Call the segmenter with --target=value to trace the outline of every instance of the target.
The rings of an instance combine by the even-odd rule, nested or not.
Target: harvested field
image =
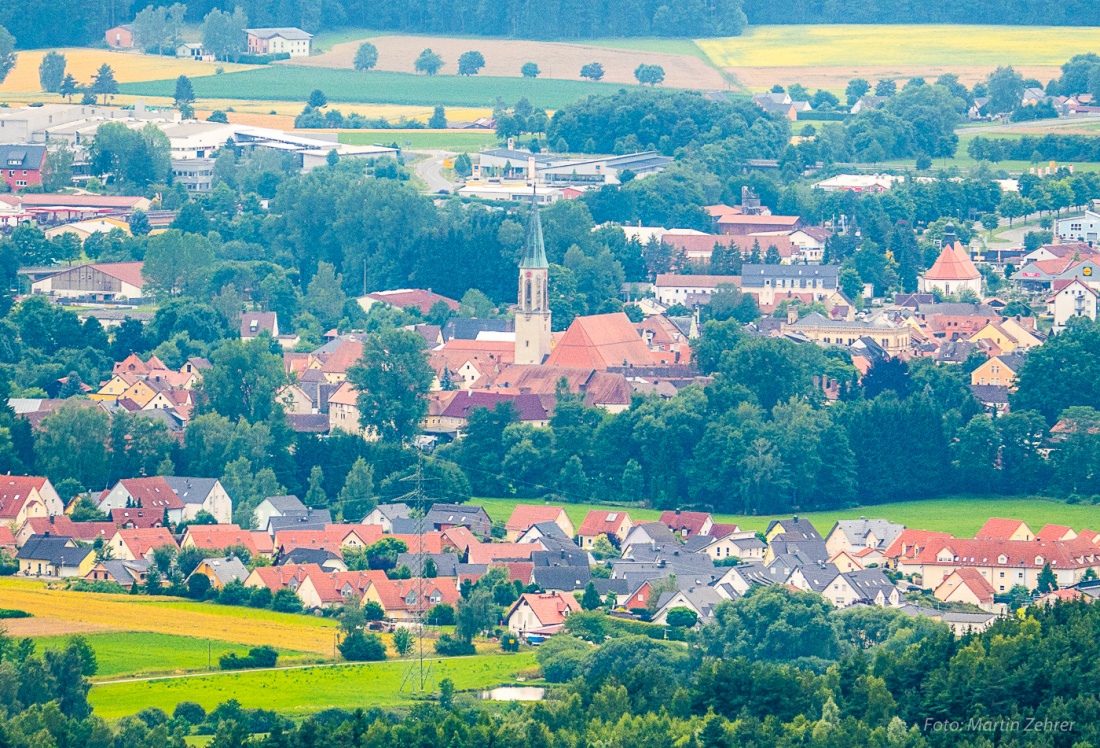
[[[66,72],[73,74],[79,83],[87,84],[100,66],[106,62],[113,70],[117,81],[121,83],[175,78],[182,74],[191,77],[214,76],[218,68],[231,72],[250,69],[256,66],[196,61],[156,55],[83,48],[63,48],[58,50],[66,57]],[[0,93],[41,91],[38,68],[47,50],[18,51],[15,66],[0,86]]]
[[[731,67],[724,69],[743,87],[751,91],[766,91],[777,83],[785,87],[795,83],[801,84],[812,91],[820,88],[842,94],[851,78],[864,78],[872,83],[884,79],[892,79],[898,82],[899,87],[912,77],[924,77],[929,83],[945,73],[957,74],[960,81],[968,87],[985,78],[995,69],[996,65],[978,66],[955,66],[947,65],[920,66],[878,65],[851,67],[800,66],[796,67]],[[1026,78],[1035,78],[1044,82],[1061,75],[1058,66],[1020,66],[1015,68]]]
[[[566,43],[391,35],[370,38],[379,51],[378,70],[413,73],[416,57],[426,48],[430,48],[445,60],[442,74],[457,74],[457,58],[466,51],[477,50],[484,56],[487,65],[479,72],[482,76],[520,77],[520,67],[527,62],[535,62],[543,73],[539,77],[580,80],[579,72],[582,65],[593,62],[601,62],[605,71],[604,82],[635,83],[634,71],[640,63],[661,65],[665,72],[664,85],[669,87],[701,89],[725,89],[727,85],[720,72],[696,56]],[[331,50],[315,57],[293,59],[282,64],[352,69],[355,54],[362,40],[334,44]]]

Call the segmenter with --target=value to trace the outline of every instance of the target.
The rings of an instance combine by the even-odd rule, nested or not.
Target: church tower
[[[515,364],[541,364],[551,352],[551,316],[548,297],[548,262],[546,256],[538,208],[533,194],[532,199],[524,253],[519,269],[519,285],[518,302],[515,312]]]

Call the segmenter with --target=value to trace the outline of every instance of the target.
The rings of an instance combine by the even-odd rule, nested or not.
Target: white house
[[[288,53],[290,57],[308,57],[311,52],[311,43],[312,35],[298,28],[290,27],[279,27],[275,28],[261,28],[245,29],[249,54],[263,55]]]
[[[1070,319],[1077,317],[1085,317],[1095,320],[1097,311],[1097,292],[1084,283],[1078,277],[1068,281],[1054,281],[1054,294],[1047,299],[1048,310],[1053,316],[1053,323],[1052,330],[1057,333],[1063,330]]]
[[[289,495],[267,497],[259,503],[253,513],[253,527],[258,530],[267,531],[271,517],[285,516],[289,513],[303,514],[307,513],[307,507],[295,496]]]
[[[582,609],[573,594],[560,592],[549,593],[524,593],[513,605],[506,616],[509,630],[515,634],[555,634],[562,626],[569,615]]]
[[[1062,219],[1055,222],[1056,235],[1064,240],[1083,241],[1094,245],[1100,237],[1100,213],[1092,211],[1086,211],[1084,215],[1080,216]]]
[[[218,479],[181,477],[165,477],[165,480],[184,504],[183,517],[184,521],[194,519],[201,510],[209,513],[220,524],[228,524],[232,522],[233,503],[231,499]]]
[[[740,276],[710,275],[690,275],[668,274],[658,274],[654,288],[656,298],[659,303],[668,307],[678,304],[688,305],[702,297],[709,297],[715,293],[720,286],[740,287]]]

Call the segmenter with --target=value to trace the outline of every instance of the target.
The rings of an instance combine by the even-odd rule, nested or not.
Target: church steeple
[[[515,364],[541,364],[550,353],[551,331],[551,315],[548,296],[548,264],[537,203],[534,194],[532,197],[524,254],[519,267],[519,280],[518,299],[515,317]]]

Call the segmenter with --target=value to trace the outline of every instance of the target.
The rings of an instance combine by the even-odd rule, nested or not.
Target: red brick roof
[[[547,360],[546,365],[597,369],[602,370],[619,366],[651,366],[654,360],[647,347],[625,313],[617,313],[597,315],[576,318],[554,348]]]
[[[901,558],[914,559],[926,546],[939,540],[953,537],[948,533],[906,528],[893,541],[883,554],[885,558],[897,559]]]
[[[254,554],[261,551],[256,545],[253,535],[250,531],[244,530],[235,524],[223,524],[219,525],[192,525],[188,526],[186,535],[197,548],[208,550],[223,550],[228,547],[237,545],[245,547],[249,552]]]
[[[485,543],[470,547],[468,558],[468,564],[487,564],[497,561],[518,561],[530,559],[533,552],[540,551],[544,548],[540,543]]]
[[[569,614],[581,610],[581,606],[573,595],[559,592],[551,593],[524,593],[513,605],[508,614],[509,618],[520,606],[529,607],[540,623],[545,627],[561,625]]]
[[[974,595],[978,598],[980,603],[988,603],[993,601],[995,590],[988,580],[976,569],[972,568],[961,568],[954,572],[959,578],[962,584],[968,587]]]
[[[384,536],[386,537],[392,537],[403,541],[407,544],[407,553],[417,553],[422,552],[432,554],[438,554],[443,552],[443,531],[432,531],[424,533],[422,536],[411,534],[392,534]]]
[[[1044,541],[1049,541],[1062,540],[1068,535],[1073,534],[1072,528],[1063,525],[1047,524],[1042,527],[1036,534],[1036,539]]]
[[[687,254],[708,254],[712,252],[716,244],[730,250],[737,250],[746,257],[757,247],[762,258],[770,246],[775,246],[782,258],[789,258],[801,252],[800,248],[793,243],[789,236],[784,234],[703,235],[666,234],[661,238],[664,243]]]
[[[31,491],[41,491],[47,480],[45,477],[0,475],[0,519],[12,520],[16,518],[23,507]]]
[[[143,262],[127,262],[123,263],[97,263],[92,265],[93,268],[111,277],[138,288],[143,288],[145,281],[142,274]]]
[[[445,604],[454,605],[458,602],[460,595],[455,579],[443,577],[422,580],[418,579],[394,580],[385,579],[384,577],[373,584],[373,588],[377,593],[386,612],[409,610],[417,610],[417,605],[415,601],[410,604],[408,596],[424,594],[423,609],[427,610],[435,604]],[[438,593],[441,599],[437,602],[432,602],[431,598]]]
[[[365,571],[327,572],[319,568],[308,572],[307,576],[311,580],[320,600],[325,603],[341,602],[346,599],[343,591],[350,587],[350,591],[361,596],[370,585],[388,581],[384,571]]]
[[[263,585],[274,592],[288,586],[293,580],[299,585],[306,576],[312,573],[319,575],[324,574],[324,570],[317,564],[290,564],[281,566],[258,567],[254,570]]]
[[[157,476],[145,478],[124,479],[120,481],[125,489],[140,507],[147,510],[182,509],[185,505],[163,477]]]
[[[613,511],[593,510],[588,512],[577,533],[581,536],[595,536],[603,534],[615,535],[622,523],[625,516],[629,522],[629,517],[624,511]]]
[[[725,214],[719,218],[718,225],[773,225],[790,227],[793,229],[802,219],[798,216],[764,215],[753,215]]]
[[[108,540],[111,539],[118,528],[111,522],[74,522],[66,515],[51,517],[36,517],[28,518],[25,524],[31,529],[32,534],[48,534],[57,536],[70,537],[84,541],[93,542],[98,536]]]
[[[371,299],[387,303],[397,308],[401,309],[412,306],[417,308],[426,316],[437,302],[442,301],[453,311],[457,311],[459,307],[459,302],[428,290],[418,289],[398,289],[400,290],[374,292],[366,295]]]
[[[136,528],[147,529],[163,525],[163,510],[136,508],[117,508],[110,511],[111,522],[117,526],[131,525]]]
[[[174,537],[168,529],[162,528],[132,529],[121,529],[116,532],[124,544],[136,558],[141,558],[152,549],[166,546],[177,547]]]
[[[955,281],[981,279],[981,274],[971,260],[967,251],[961,244],[956,242],[952,245],[945,246],[934,264],[923,276],[926,280]]]
[[[1041,568],[1046,563],[1057,569],[1072,569],[1095,565],[1100,549],[1090,543],[1078,541],[1015,541],[999,539],[968,539],[948,538],[936,540],[924,548],[917,557],[917,563],[931,565],[952,565]],[[952,555],[950,559],[941,561],[938,557],[945,550]]]
[[[975,539],[999,539],[1008,540],[1024,523],[1019,520],[999,518],[990,518],[975,535]]]
[[[505,526],[506,530],[512,530],[521,532],[525,531],[535,524],[542,522],[555,522],[564,510],[562,506],[534,505],[517,504]]]
[[[686,529],[690,536],[702,534],[703,528],[708,519],[713,520],[710,514],[705,512],[679,511],[662,511],[659,521],[669,527],[673,532],[678,533]]]
[[[512,404],[519,415],[519,421],[547,421],[550,417],[550,413],[543,401],[537,394],[507,394],[488,391],[467,391],[457,391],[440,413],[443,417],[463,419],[468,418],[472,410],[479,408],[494,409],[499,403],[508,402]]]
[[[324,373],[345,373],[347,369],[355,365],[362,358],[363,350],[363,342],[348,340],[341,343],[325,360],[321,368]]]

